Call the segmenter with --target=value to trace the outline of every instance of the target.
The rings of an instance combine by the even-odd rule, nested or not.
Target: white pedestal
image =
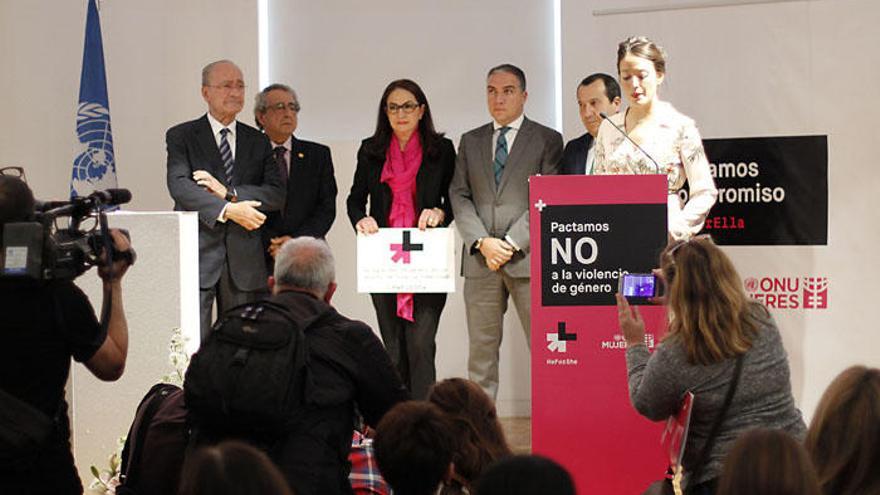
[[[108,457],[117,449],[117,439],[127,433],[139,401],[151,386],[173,370],[169,360],[169,344],[174,328],[180,328],[188,339],[187,349],[191,355],[199,346],[198,255],[197,214],[188,212],[119,212],[108,216],[110,227],[128,229],[138,258],[123,279],[123,301],[129,329],[129,349],[125,374],[115,383],[100,382],[84,366],[74,363],[71,370],[71,383],[68,387],[68,400],[71,406],[72,439],[77,468],[86,489],[92,478],[88,466],[95,465],[101,469],[106,468]],[[96,270],[92,269],[75,281],[89,297],[99,318],[101,309],[102,289]]]

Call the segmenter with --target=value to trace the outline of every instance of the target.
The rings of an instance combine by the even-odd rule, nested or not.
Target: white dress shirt
[[[227,135],[227,139],[233,159],[235,158],[236,146],[236,120],[233,120],[229,125],[225,126],[217,120],[208,112],[208,118],[214,138],[219,150],[222,138],[221,130],[225,128],[230,131]]]

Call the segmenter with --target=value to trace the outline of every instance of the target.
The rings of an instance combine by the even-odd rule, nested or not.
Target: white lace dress
[[[717,191],[710,170],[700,135],[693,120],[674,109],[668,102],[656,102],[655,116],[639,134],[649,137],[639,144],[659,165],[659,173],[667,173],[669,190],[668,203],[668,230],[672,239],[687,239],[700,232],[709,211],[716,201]],[[595,174],[652,174],[658,172],[653,162],[609,123],[603,121],[599,129],[595,147]],[[624,128],[625,111],[609,117],[619,128]],[[686,201],[679,193],[686,180],[689,185],[690,194]]]

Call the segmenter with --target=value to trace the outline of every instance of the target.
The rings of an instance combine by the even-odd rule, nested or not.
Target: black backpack
[[[185,377],[184,391],[187,406],[197,425],[229,432],[274,432],[287,431],[294,423],[303,400],[308,356],[304,334],[306,323],[298,322],[286,307],[271,301],[258,301],[229,309],[214,326],[213,331],[193,356]]]
[[[186,407],[184,403],[183,389],[171,384],[160,383],[153,386],[139,404],[122,452],[120,468],[121,483],[114,492],[118,495],[163,495],[177,492],[182,466],[189,439]]]

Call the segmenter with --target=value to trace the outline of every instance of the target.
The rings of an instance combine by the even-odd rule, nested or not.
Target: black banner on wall
[[[718,199],[708,216],[703,232],[711,234],[716,243],[723,245],[828,245],[828,149],[827,136],[798,136],[788,137],[705,139],[704,145],[719,194]]]
[[[605,205],[560,205],[544,207],[541,214],[542,244],[541,249],[542,267],[542,305],[547,306],[575,306],[616,305],[615,294],[618,289],[618,279],[621,273],[645,273],[657,266],[659,255],[666,242],[666,204],[609,204]]]

